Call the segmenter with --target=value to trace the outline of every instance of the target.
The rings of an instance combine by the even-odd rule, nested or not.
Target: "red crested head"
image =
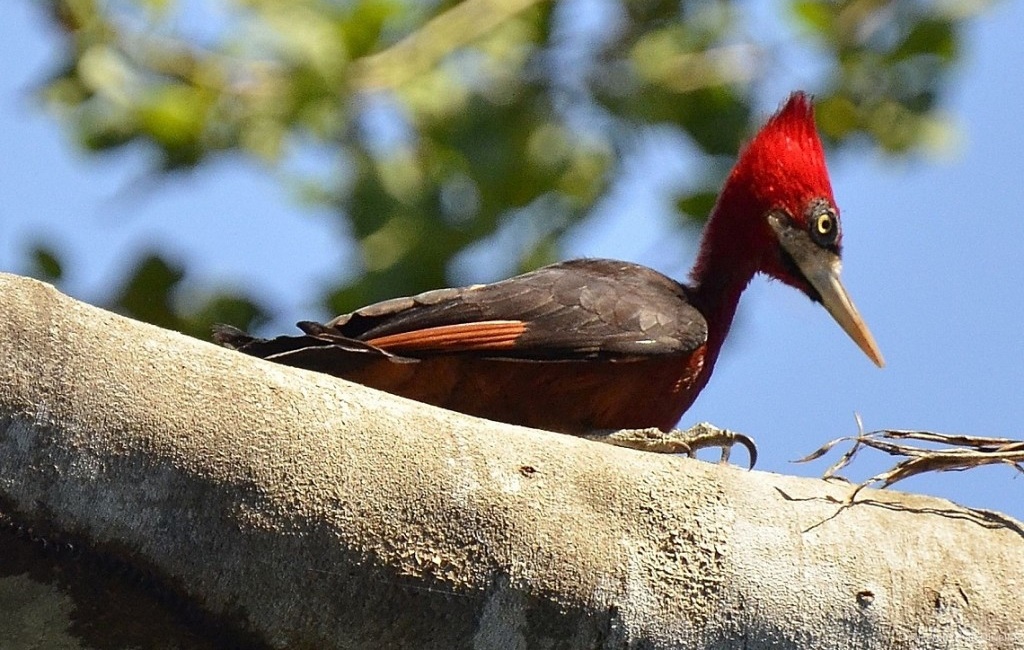
[[[727,192],[741,195],[736,197],[750,210],[763,212],[774,209],[784,209],[793,219],[806,223],[808,202],[823,199],[834,206],[834,200],[822,145],[816,129],[811,101],[804,93],[797,92],[792,94],[786,103],[762,128],[741,154],[723,190],[723,201]]]
[[[796,91],[745,147],[728,177],[706,227],[697,262],[692,273],[697,301],[706,305],[705,317],[718,322],[724,337],[740,294],[753,275],[761,271],[798,289],[824,306],[878,366],[883,362],[874,341],[839,281],[841,230],[823,150],[814,122],[812,103],[806,95]]]
[[[699,284],[705,276],[726,273],[750,278],[756,272],[763,272],[806,291],[806,283],[780,260],[778,241],[767,220],[768,214],[781,213],[795,226],[804,227],[825,208],[834,219],[835,233],[828,245],[838,253],[840,243],[839,222],[822,146],[816,130],[810,99],[800,91],[792,94],[783,107],[771,117],[742,151],[724,185],[715,208],[709,219],[694,276]]]

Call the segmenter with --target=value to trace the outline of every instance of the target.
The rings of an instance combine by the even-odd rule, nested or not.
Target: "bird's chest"
[[[698,394],[707,382],[709,370],[705,365],[705,347],[703,346],[686,356],[662,358],[640,363],[630,374],[635,375],[620,386],[613,388],[607,398],[610,407],[605,416],[606,428],[632,428],[655,427],[667,430],[676,425],[682,415],[692,404]]]

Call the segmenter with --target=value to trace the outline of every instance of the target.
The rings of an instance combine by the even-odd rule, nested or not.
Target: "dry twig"
[[[840,443],[853,442],[853,446],[823,473],[825,479],[841,478],[837,473],[847,467],[862,448],[868,447],[902,459],[889,469],[873,476],[857,486],[853,496],[863,488],[875,484],[885,488],[910,477],[927,472],[950,471],[961,471],[992,464],[1006,464],[1024,474],[1024,440],[940,433],[925,431],[883,429],[865,433],[859,416],[857,416],[859,434],[833,439],[807,456],[794,462],[809,462],[822,457]]]

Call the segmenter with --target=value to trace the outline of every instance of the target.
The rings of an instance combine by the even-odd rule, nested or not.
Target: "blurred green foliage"
[[[945,128],[936,108],[959,56],[965,20],[984,5],[953,1],[779,0],[775,5],[790,29],[783,40],[752,25],[749,4],[733,0],[577,0],[555,3],[532,0],[474,0],[421,3],[404,0],[208,0],[215,9],[197,30],[188,15],[196,3],[183,0],[40,0],[67,43],[62,63],[44,84],[44,96],[85,149],[98,152],[142,142],[156,151],[158,174],[199,167],[219,152],[239,152],[276,165],[306,141],[336,152],[342,163],[336,178],[302,179],[303,196],[331,206],[358,244],[363,264],[323,296],[324,305],[339,313],[373,300],[444,285],[452,280],[452,258],[502,231],[513,233],[517,246],[496,251],[496,265],[510,271],[531,268],[557,259],[562,233],[586,218],[620,176],[640,132],[654,125],[677,129],[705,155],[707,174],[676,200],[681,225],[700,221],[707,215],[730,159],[764,114],[758,93],[792,49],[810,50],[820,69],[814,86],[820,126],[831,147],[870,142],[896,155],[922,149]],[[204,336],[211,320],[251,326],[267,315],[255,300],[233,295],[174,297],[186,269],[152,254],[140,260],[110,301],[114,308],[152,322]],[[33,255],[37,274],[58,281],[63,271],[58,252],[38,248]]]
[[[219,293],[192,300],[176,301],[185,272],[181,265],[169,261],[159,254],[147,253],[140,258],[122,285],[114,291],[113,306],[121,313],[156,325],[202,338],[208,338],[213,323],[241,323],[252,325],[262,322],[268,317],[264,310],[251,300],[244,297]]]

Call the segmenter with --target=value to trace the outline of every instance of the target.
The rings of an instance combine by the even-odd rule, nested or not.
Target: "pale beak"
[[[840,260],[836,254],[813,243],[806,233],[785,223],[779,217],[772,215],[768,220],[771,227],[775,231],[784,250],[789,254],[804,277],[819,295],[820,301],[827,311],[868,357],[879,367],[884,367],[884,359],[870,331],[860,315],[840,280]]]
[[[860,315],[840,280],[838,262],[833,268],[823,265],[818,268],[800,268],[807,280],[820,295],[822,304],[828,312],[861,349],[879,368],[884,367],[884,359],[870,331]]]

